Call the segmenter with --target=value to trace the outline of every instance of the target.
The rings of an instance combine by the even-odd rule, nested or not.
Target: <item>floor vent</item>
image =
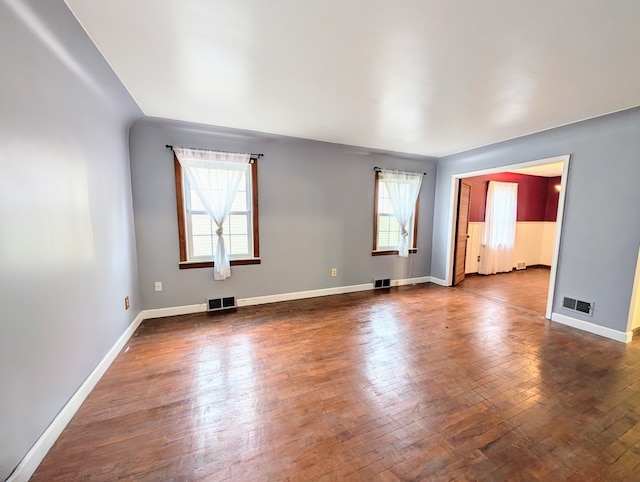
[[[373,285],[374,283],[374,289],[377,289],[388,288],[391,286],[390,279],[375,279]]]
[[[527,266],[525,261],[521,261],[516,263],[516,270],[522,270],[526,269]]]
[[[563,299],[563,308],[582,313],[587,315],[592,316],[594,302],[584,301],[569,297],[565,296]]]
[[[216,311],[229,309],[236,308],[236,301],[235,297],[224,297],[222,298],[212,298],[207,300],[207,311]]]

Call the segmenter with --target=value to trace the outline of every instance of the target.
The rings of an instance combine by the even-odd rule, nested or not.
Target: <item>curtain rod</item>
[[[374,166],[374,171],[379,172],[380,172],[384,169],[376,166],[375,168]],[[409,174],[420,174],[418,173],[410,172],[398,171],[396,172],[399,172]],[[424,175],[427,175],[426,171],[425,173],[421,173]],[[389,170],[392,171],[394,170]]]
[[[228,151],[224,151],[209,149],[201,149],[187,148],[189,149],[200,150],[205,151],[218,152],[234,154],[246,154],[244,153]],[[250,154],[251,158],[258,158],[258,159],[264,156],[264,154],[262,153],[252,153]],[[175,146],[171,145],[168,144],[164,146],[169,149],[173,149],[174,147]]]

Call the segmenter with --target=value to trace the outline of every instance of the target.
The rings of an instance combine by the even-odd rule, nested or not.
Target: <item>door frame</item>
[[[633,286],[627,325],[627,332],[640,328],[640,249],[639,249]]]
[[[570,154],[558,156],[491,168],[455,174],[451,176],[451,193],[449,215],[450,224],[449,244],[447,250],[447,260],[446,285],[451,287],[453,282],[455,234],[457,219],[458,180],[465,178],[502,172],[552,163],[563,162],[563,169],[561,179],[561,188],[559,196],[554,244],[545,317],[551,319],[557,274],[559,251],[563,222],[563,217],[566,195],[568,172],[570,160]]]

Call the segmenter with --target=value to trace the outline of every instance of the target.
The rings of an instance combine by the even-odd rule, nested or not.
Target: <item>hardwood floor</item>
[[[461,289],[473,294],[489,298],[497,302],[506,303],[520,308],[538,313],[544,316],[546,311],[547,296],[549,287],[550,269],[546,267],[530,267],[525,270],[514,271],[507,273],[486,276],[474,274],[466,275],[464,281],[457,285],[455,289]]]
[[[200,314],[145,321],[93,391],[36,472],[33,481],[116,480],[139,481],[252,480],[333,481],[337,480],[390,481],[447,480],[640,480],[640,343],[636,340],[626,345],[550,322],[535,313],[465,291],[427,284],[392,289],[388,292],[365,292],[242,308],[235,313],[213,316]]]

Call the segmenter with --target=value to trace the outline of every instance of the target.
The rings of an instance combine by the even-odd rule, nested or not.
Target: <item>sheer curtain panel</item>
[[[419,194],[423,175],[416,173],[410,173],[388,170],[381,170],[379,174],[379,179],[386,186],[394,213],[400,227],[400,236],[398,248],[399,256],[407,257],[409,248],[409,229],[411,220],[415,210],[416,201]]]
[[[200,201],[216,225],[217,244],[214,256],[214,280],[223,280],[231,276],[230,261],[226,251],[223,236],[223,224],[228,216],[242,177],[248,173],[250,154],[231,153],[181,148],[174,147],[174,151],[189,183],[195,190]]]
[[[479,268],[478,272],[485,275],[506,272],[510,272],[514,267],[513,258],[516,231],[517,209],[517,201],[518,183],[512,183],[489,181],[487,197],[483,243]]]

